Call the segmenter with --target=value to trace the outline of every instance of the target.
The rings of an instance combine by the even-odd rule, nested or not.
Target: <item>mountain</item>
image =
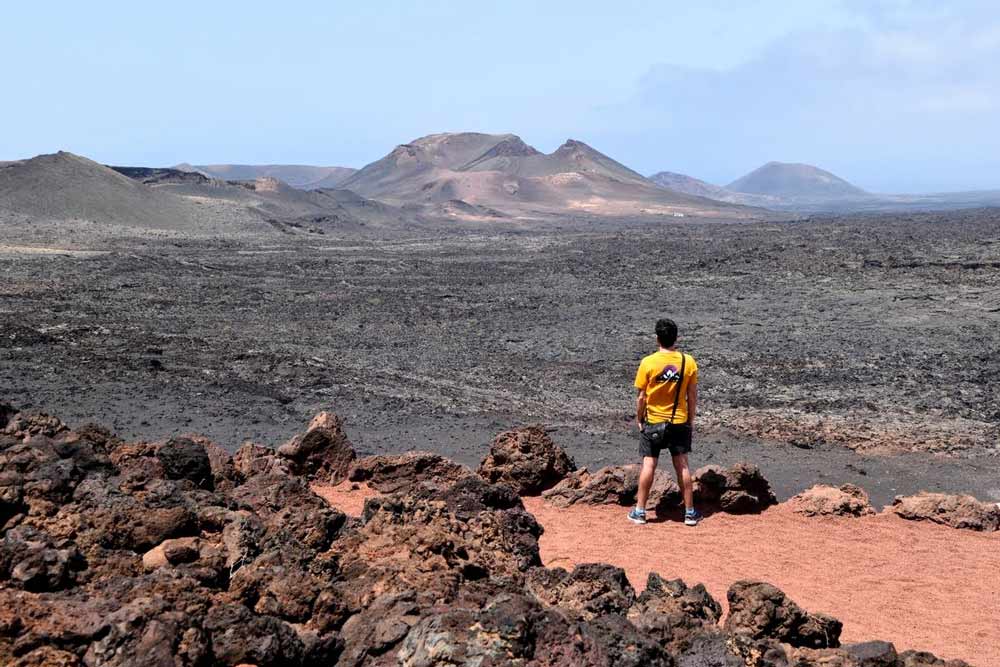
[[[649,180],[661,187],[678,192],[704,197],[721,201],[727,201],[735,195],[732,191],[687,175],[666,171],[662,171],[649,176]]]
[[[449,204],[450,210],[457,210],[461,202],[484,209],[523,216],[577,213],[605,216],[660,215],[709,215],[727,217],[749,217],[760,212],[660,188],[641,175],[584,143],[571,139],[550,154],[542,153],[513,134],[487,134],[467,132],[428,135],[397,147],[386,156],[366,166],[342,182],[339,187],[394,204]]]
[[[88,159],[66,152],[60,152],[0,165],[0,209],[45,221],[83,220],[162,230],[191,231],[197,229],[199,213],[193,204],[181,198],[162,192]]]
[[[173,168],[177,170],[200,173],[210,178],[237,181],[253,181],[259,178],[276,178],[298,189],[311,189],[332,188],[358,170],[345,167],[329,167],[302,165],[245,165],[237,164],[191,165],[183,162]]]
[[[868,193],[831,173],[811,165],[796,163],[769,162],[726,186],[728,190],[744,193],[775,196],[786,198],[822,198],[826,199],[868,197]]]
[[[784,202],[778,197],[767,195],[761,195],[736,192],[687,175],[668,171],[662,171],[650,176],[649,180],[660,187],[677,192],[706,198],[717,201],[766,208],[780,208]]]

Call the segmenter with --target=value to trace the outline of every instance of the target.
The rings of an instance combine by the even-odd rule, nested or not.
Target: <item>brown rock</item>
[[[475,475],[471,470],[440,455],[429,452],[414,451],[398,455],[380,455],[364,457],[353,462],[348,474],[348,479],[354,482],[366,482],[373,488],[383,493],[408,493],[420,485],[429,485],[436,488],[445,488],[459,479]]]
[[[503,483],[512,487],[521,495],[535,495],[554,486],[576,468],[575,464],[562,448],[556,445],[541,426],[531,426],[503,432],[497,435],[491,445],[489,454],[482,462],[478,470],[479,475],[491,483]]]
[[[250,442],[246,442],[238,449],[233,458],[233,463],[237,474],[245,480],[259,474],[291,474],[290,465],[287,459],[279,457],[273,449],[265,446]]]
[[[305,434],[296,435],[277,450],[278,455],[289,460],[292,474],[303,475],[314,481],[325,484],[336,484],[346,479],[349,468],[356,457],[353,447],[343,431],[343,421],[338,417],[325,411],[314,417]]]
[[[863,489],[851,484],[845,484],[838,488],[824,485],[816,485],[792,498],[788,502],[794,512],[808,516],[850,516],[857,517],[875,514],[867,494]]]
[[[956,528],[989,532],[1000,530],[1000,505],[980,501],[969,495],[957,495],[923,492],[913,496],[897,496],[889,509],[904,519],[919,521],[929,521]]]
[[[795,646],[813,648],[838,648],[842,624],[838,619],[822,614],[811,614],[801,609],[780,590],[769,583],[749,581],[738,581],[731,586],[728,592],[729,612],[725,624],[726,631],[732,634],[745,635],[754,640],[772,639]]]
[[[690,650],[697,638],[712,632],[717,632],[717,624],[721,615],[721,606],[711,596],[702,584],[690,587],[679,579],[667,581],[655,573],[649,573],[646,588],[628,611],[628,618],[641,631],[653,637],[672,654],[681,654]]]
[[[200,445],[207,454],[213,479],[213,485],[216,490],[230,490],[243,481],[242,476],[237,472],[233,458],[223,447],[204,436],[196,434],[183,436]]]
[[[201,541],[198,537],[183,537],[179,538],[166,540],[144,554],[142,558],[143,566],[148,570],[152,570],[169,565],[176,565],[198,561]]]
[[[577,503],[592,504],[612,504],[626,506],[635,503],[638,490],[639,465],[604,467],[592,474],[585,468],[570,473],[554,487],[541,493],[545,499],[559,507],[567,507]],[[657,470],[647,503],[648,507],[676,504],[680,499],[679,487],[665,472]]]
[[[589,621],[606,614],[625,614],[635,599],[635,592],[622,569],[602,563],[578,564],[571,573],[562,568],[547,569],[542,567],[530,570],[526,579],[526,590],[546,605],[559,607]]]
[[[696,504],[729,513],[738,514],[759,512],[777,503],[769,484],[756,466],[746,463],[738,463],[727,469],[717,465],[708,465],[694,472],[694,491]]]

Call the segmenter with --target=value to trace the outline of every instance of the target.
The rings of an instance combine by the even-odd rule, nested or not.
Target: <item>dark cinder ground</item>
[[[945,489],[1000,500],[997,464],[1000,460],[1000,210],[825,219],[785,223],[723,224],[718,223],[614,224],[520,230],[512,226],[381,238],[291,237],[271,242],[81,239],[77,246],[108,253],[89,256],[31,254],[0,245],[0,399],[59,415],[71,424],[91,420],[111,426],[126,438],[159,439],[178,432],[202,431],[232,450],[247,438],[275,445],[302,428],[314,412],[329,408],[347,418],[349,435],[363,453],[429,448],[476,464],[494,433],[518,424],[543,422],[582,465],[595,466],[634,460],[632,376],[640,357],[656,348],[651,329],[656,317],[671,316],[681,325],[682,346],[700,362],[702,406],[693,464],[748,459],[759,464],[783,497],[818,482],[861,484],[880,503],[919,489]]]

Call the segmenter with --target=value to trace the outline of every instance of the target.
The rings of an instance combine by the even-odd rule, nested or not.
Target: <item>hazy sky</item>
[[[580,139],[643,173],[674,170],[723,184],[770,160],[810,162],[874,191],[913,192],[1000,187],[1000,4],[995,1],[738,0],[709,2],[631,1],[382,2],[169,2],[7,2],[0,20],[0,40],[5,52],[0,118],[0,161],[64,149],[112,164],[169,165],[179,162],[298,163],[361,166],[404,142],[431,132],[467,130],[516,133],[541,150],[551,151],[569,137]]]

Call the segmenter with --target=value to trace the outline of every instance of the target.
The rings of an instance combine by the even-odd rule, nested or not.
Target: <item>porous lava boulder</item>
[[[585,467],[570,473],[554,487],[543,492],[542,497],[557,507],[568,507],[579,503],[593,505],[608,504],[626,506],[635,503],[638,490],[639,466],[635,465],[626,466],[607,466],[592,473]],[[676,504],[680,499],[679,487],[665,472],[657,470],[647,503],[647,507],[654,507],[664,504]]]
[[[889,510],[906,520],[928,521],[956,528],[988,532],[1000,530],[1000,505],[980,501],[969,495],[962,495],[922,492],[912,496],[897,496]]]
[[[236,452],[233,457],[233,465],[237,475],[242,479],[248,479],[259,474],[277,474],[292,475],[291,465],[288,459],[281,457],[271,448],[252,442],[245,442]]]
[[[868,495],[863,489],[852,484],[845,484],[839,487],[824,485],[816,485],[790,499],[788,503],[794,512],[808,516],[834,516],[857,517],[875,514]]]
[[[690,588],[680,579],[666,581],[656,573],[649,573],[646,588],[628,611],[628,618],[639,630],[653,637],[672,654],[679,655],[690,651],[695,643],[707,644],[705,635],[718,634],[717,624],[721,615],[721,606],[707,591],[701,583]]]
[[[779,589],[769,583],[752,581],[738,581],[731,586],[727,594],[729,613],[725,622],[725,630],[732,634],[746,636],[754,640],[772,639],[798,647],[819,648],[838,648],[842,625],[840,621],[828,615],[808,613],[792,601]]]
[[[196,434],[191,434],[184,437],[201,446],[207,455],[213,480],[213,488],[217,490],[230,490],[242,482],[243,478],[236,469],[233,456],[217,443],[204,436]]]
[[[304,434],[297,435],[277,449],[277,454],[290,462],[290,469],[293,474],[306,476],[312,481],[327,484],[336,484],[346,479],[349,468],[356,457],[355,451],[343,430],[343,421],[337,416],[327,412],[322,412],[314,417]]]
[[[545,607],[532,597],[514,592],[501,592],[485,599],[475,596],[468,600],[461,599],[445,608],[440,608],[420,618],[407,633],[392,661],[363,663],[351,661],[350,665],[368,664],[437,665],[530,665],[540,667],[574,666],[585,667],[673,667],[674,661],[656,642],[641,633],[620,614],[612,614],[585,621],[564,614],[556,607]]]
[[[568,474],[576,469],[573,459],[549,437],[542,426],[530,426],[502,432],[493,439],[488,456],[481,463],[477,473],[489,482],[508,484],[521,495],[536,495],[556,485]]]
[[[635,600],[635,592],[621,568],[601,563],[579,564],[571,573],[562,568],[547,569],[537,568],[530,571],[526,581],[526,589],[540,601],[550,606],[557,606],[589,621],[607,614],[626,614]]]
[[[176,437],[168,440],[154,449],[155,455],[163,467],[165,478],[174,480],[185,479],[190,481],[199,488],[214,489],[214,477],[209,457],[203,444],[188,437]]]
[[[923,651],[908,650],[900,653],[898,659],[898,667],[972,667],[968,662],[959,659],[945,660],[939,658],[933,654]]]
[[[709,465],[696,470],[693,476],[695,501],[700,506],[734,514],[757,513],[778,502],[767,481],[757,466],[747,463],[738,463],[728,468],[715,465]]]
[[[437,488],[445,488],[460,479],[474,475],[472,470],[437,454],[421,451],[413,451],[398,455],[377,455],[364,457],[354,461],[348,473],[348,479],[353,482],[366,482],[373,488],[383,493],[406,493],[420,486],[429,486]]]

